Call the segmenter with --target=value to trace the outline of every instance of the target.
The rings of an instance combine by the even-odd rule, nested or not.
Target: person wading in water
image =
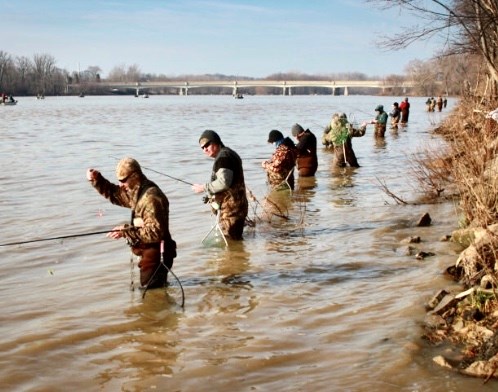
[[[144,175],[138,162],[132,158],[124,158],[117,163],[116,176],[120,185],[114,184],[107,180],[99,171],[92,168],[87,170],[87,179],[96,190],[113,204],[132,209],[130,224],[116,226],[107,236],[113,239],[125,238],[133,253],[140,257],[139,263],[141,288],[148,289],[163,287],[167,284],[168,271],[172,268],[173,261],[176,256],[176,242],[172,239],[169,229],[169,201],[159,187]],[[161,241],[164,246],[163,263],[161,263]]]
[[[334,156],[333,165],[336,167],[345,167],[347,162],[352,167],[360,167],[352,146],[352,137],[361,137],[365,135],[366,129],[366,125],[359,128],[355,128],[349,123],[345,113],[335,113],[332,117],[330,124],[325,127],[322,137],[322,144],[326,147],[332,147],[334,151]]]
[[[200,146],[206,155],[214,159],[210,181],[205,184],[193,184],[192,188],[194,192],[199,193],[205,192],[213,203],[210,205],[219,207],[220,219],[220,225],[224,235],[234,240],[242,240],[245,221],[248,213],[248,206],[242,161],[237,153],[223,144],[219,135],[214,130],[206,130],[201,135],[199,139]]]
[[[297,152],[296,166],[300,177],[310,177],[314,176],[318,168],[317,147],[317,140],[315,135],[308,129],[304,130],[301,125],[296,123],[292,126],[291,131],[292,135],[299,141],[296,146]]]
[[[262,162],[262,167],[266,170],[268,183],[273,190],[277,190],[286,185],[292,190],[294,189],[294,169],[298,153],[294,143],[289,137],[284,137],[280,131],[276,130],[272,130],[269,134],[268,139],[268,143],[275,144],[276,148],[270,159]]]

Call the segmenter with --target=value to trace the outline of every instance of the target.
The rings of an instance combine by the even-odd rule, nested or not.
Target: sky
[[[359,72],[371,77],[403,73],[408,63],[413,60],[429,60],[437,51],[436,43],[420,42],[402,51],[388,52],[379,48],[376,43],[382,36],[398,34],[405,26],[414,24],[413,16],[394,10],[381,10],[362,0],[0,0],[0,23],[2,30],[0,49],[15,58],[22,56],[32,59],[35,54],[47,54],[53,56],[58,67],[70,71],[83,71],[90,67],[98,66],[104,79],[114,67],[138,66],[142,73],[171,76],[217,74],[263,78],[276,73],[296,72],[312,75],[324,75]]]

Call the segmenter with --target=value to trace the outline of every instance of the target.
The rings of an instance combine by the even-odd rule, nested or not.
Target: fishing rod
[[[147,170],[154,172],[160,175],[162,175],[177,181],[193,186],[194,184],[178,178],[172,176],[158,171],[154,169],[144,166],[140,164],[140,167]],[[120,158],[110,155],[110,157],[115,159],[119,160]]]
[[[38,239],[29,240],[14,242],[0,244],[0,247],[18,245],[31,243],[47,241],[64,239],[81,237],[88,236],[96,235],[100,234],[104,234],[112,232],[118,232],[132,229],[130,228],[126,228],[128,229],[110,230],[93,232],[68,235],[53,237]]]

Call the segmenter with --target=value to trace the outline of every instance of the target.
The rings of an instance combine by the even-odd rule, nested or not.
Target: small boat
[[[242,99],[244,98],[242,94],[240,93],[236,93],[238,94],[234,94],[234,98],[237,99]]]
[[[149,98],[149,96],[146,92],[145,94],[141,95],[142,98]]]
[[[82,91],[79,95],[80,99],[81,98],[85,97],[85,95]]]
[[[17,100],[12,100],[14,101],[10,101],[0,102],[0,105],[8,106],[12,106],[17,104]]]

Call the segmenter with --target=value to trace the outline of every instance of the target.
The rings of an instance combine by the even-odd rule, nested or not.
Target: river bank
[[[447,268],[445,273],[460,285],[441,288],[426,305],[428,312],[425,319],[425,338],[433,345],[440,348],[440,353],[433,358],[434,362],[445,368],[466,375],[483,378],[485,383],[498,376],[498,319],[497,274],[498,234],[496,202],[497,191],[496,180],[497,122],[489,113],[496,108],[468,98],[461,103],[447,119],[435,131],[448,141],[448,150],[436,153],[426,164],[435,188],[443,189],[448,186],[449,193],[453,192],[459,196],[460,224],[462,228],[452,233],[450,240],[464,247],[455,263]]]

